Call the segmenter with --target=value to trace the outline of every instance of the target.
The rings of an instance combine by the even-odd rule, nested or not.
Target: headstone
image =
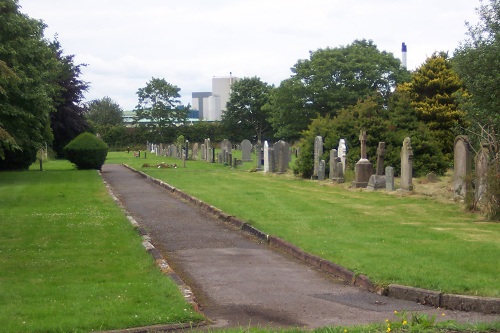
[[[385,168],[385,172],[386,188],[387,191],[393,191],[395,190],[394,173],[394,168],[389,166]]]
[[[171,156],[175,158],[178,158],[179,157],[178,153],[178,149],[177,145],[172,145],[172,154]]]
[[[406,137],[403,142],[403,146],[402,146],[400,155],[401,159],[401,173],[400,188],[403,190],[412,191],[413,189],[412,179],[413,175],[413,151],[411,145],[411,139],[408,137]]]
[[[241,142],[242,160],[244,162],[249,162],[252,160],[251,157],[252,144],[251,143],[249,140],[246,139]]]
[[[274,172],[274,153],[273,148],[270,148],[267,141],[265,141],[264,144],[264,172]]]
[[[205,140],[205,146],[207,155],[206,157],[206,161],[209,163],[215,162],[213,160],[213,151],[211,145],[210,139],[208,138],[206,139]]]
[[[336,149],[332,149],[330,152],[330,178],[333,182],[342,183],[344,182],[343,168],[341,160]]]
[[[385,142],[379,142],[379,145],[377,149],[377,156],[376,175],[384,175],[385,170],[384,169],[384,157],[386,153]]]
[[[274,155],[275,159],[275,172],[279,173],[283,173],[287,172],[289,166],[290,156],[290,148],[289,144],[282,140],[281,140],[276,143],[273,146]]]
[[[204,143],[202,144],[201,145],[201,158],[202,160],[206,160],[207,155],[207,151]]]
[[[343,168],[343,172],[345,175],[346,161],[347,148],[345,139],[340,139],[339,141],[338,152],[338,156],[340,159],[342,163]]]
[[[325,160],[320,160],[318,168],[318,181],[324,181],[325,179]]]
[[[428,182],[433,183],[437,182],[437,177],[436,173],[432,172],[429,172],[426,176],[427,183]]]
[[[472,160],[472,151],[469,140],[467,136],[457,136],[455,140],[454,147],[454,196],[465,197],[467,192],[471,191]]]
[[[192,159],[194,160],[198,160],[198,143],[196,143],[193,145],[192,152]]]
[[[359,188],[366,188],[368,184],[370,177],[373,173],[373,166],[367,158],[366,148],[366,144],[367,136],[365,131],[361,131],[359,138],[361,147],[361,156],[360,160],[356,163],[355,168],[355,179],[352,183],[354,187]]]
[[[259,141],[255,147],[256,157],[256,169],[261,171],[264,163],[264,157],[263,150],[261,146],[261,142]]]
[[[482,201],[482,200],[487,189],[487,181],[489,161],[489,146],[487,142],[482,142],[480,150],[476,156],[475,163],[475,172],[476,170],[475,178],[476,190],[475,197],[478,202]]]
[[[316,179],[318,178],[319,163],[322,155],[323,155],[323,141],[321,136],[316,136],[314,143],[314,163],[313,178]]]
[[[222,151],[232,152],[232,143],[227,139],[225,139],[221,142],[220,147]]]

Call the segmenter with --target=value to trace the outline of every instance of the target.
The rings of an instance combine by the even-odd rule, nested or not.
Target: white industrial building
[[[198,110],[200,119],[208,121],[217,121],[221,120],[222,115],[224,112],[231,93],[231,85],[240,79],[231,75],[227,77],[212,77],[212,92],[192,92],[192,109]]]

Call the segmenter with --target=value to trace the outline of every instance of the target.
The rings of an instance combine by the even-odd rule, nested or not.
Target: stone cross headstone
[[[366,146],[367,135],[365,131],[361,131],[359,137],[361,149],[360,160],[356,163],[355,168],[355,179],[352,183],[354,187],[359,188],[366,188],[368,184],[370,177],[373,173],[373,166],[369,160],[367,159]]]
[[[249,162],[252,160],[251,157],[252,144],[251,143],[249,140],[246,139],[241,142],[242,157],[242,161],[245,162]]]
[[[321,157],[323,153],[323,141],[321,136],[316,136],[314,143],[314,163],[313,178],[317,179],[318,175],[319,164]]]
[[[467,136],[457,136],[454,143],[454,196],[465,197],[467,192],[471,191],[472,183],[471,185],[472,169],[472,149],[469,140]]]
[[[385,170],[384,169],[384,157],[386,153],[385,142],[379,142],[379,145],[377,149],[377,156],[376,175],[384,175]]]
[[[279,173],[283,173],[287,172],[289,166],[290,156],[290,147],[288,143],[282,140],[281,140],[276,143],[273,146],[274,155],[275,159],[275,172]]]
[[[324,181],[325,179],[325,164],[326,166],[325,160],[320,160],[318,170],[318,181]]]
[[[475,168],[476,173],[475,178],[476,190],[475,197],[478,202],[482,201],[483,196],[487,189],[487,181],[489,161],[489,145],[485,142],[481,142],[481,148],[476,157]]]
[[[411,145],[411,139],[408,137],[406,137],[403,142],[403,145],[401,149],[401,177],[400,186],[402,190],[412,191],[413,189],[412,179],[413,173],[413,151]]]
[[[386,189],[388,191],[393,191],[395,190],[394,173],[394,168],[389,166],[385,168]]]
[[[343,172],[345,175],[346,161],[347,148],[345,139],[340,139],[339,141],[338,152],[338,156],[342,162]]]

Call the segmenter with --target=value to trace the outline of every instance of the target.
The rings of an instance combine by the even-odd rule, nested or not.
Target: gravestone
[[[318,181],[324,181],[325,179],[325,164],[326,166],[325,160],[320,160],[318,167]]]
[[[395,190],[394,173],[394,168],[389,166],[385,168],[385,172],[386,188],[387,191],[393,191]]]
[[[341,160],[336,149],[332,149],[330,152],[330,178],[333,182],[342,183],[344,182],[343,168]]]
[[[347,148],[345,139],[340,139],[339,141],[338,152],[338,156],[340,159],[342,164],[343,170],[342,170],[344,175],[345,174],[346,164],[346,160]]]
[[[464,198],[469,191],[471,191],[472,160],[472,151],[471,147],[470,142],[467,136],[457,136],[455,140],[454,147],[454,195],[460,197]]]
[[[192,159],[194,160],[198,160],[198,143],[196,143],[193,145],[192,152]]]
[[[249,162],[252,160],[251,157],[252,145],[250,141],[246,139],[241,142],[242,157],[242,161],[245,162]]]
[[[261,146],[261,142],[259,140],[255,148],[256,156],[256,169],[258,170],[262,170],[263,165],[264,161],[264,155],[263,150]]]
[[[384,158],[386,151],[384,142],[379,142],[379,145],[377,149],[377,160],[376,171],[374,175],[371,175],[366,189],[373,190],[386,188],[386,180],[384,174],[385,170],[384,169]]]
[[[270,148],[267,141],[265,141],[264,144],[264,172],[274,172],[274,153],[273,148]]]
[[[224,139],[221,143],[220,146],[221,150],[224,152],[226,151],[231,153],[232,151],[232,144],[228,139]]]
[[[365,131],[361,131],[359,137],[361,148],[361,156],[360,160],[356,163],[355,168],[355,179],[352,183],[354,187],[359,188],[366,188],[368,184],[370,177],[373,173],[373,166],[367,158],[366,149],[366,144],[367,136]]]
[[[480,150],[476,156],[475,163],[475,172],[476,170],[475,178],[476,190],[475,197],[478,202],[482,201],[483,196],[487,189],[487,180],[489,161],[489,146],[487,142],[482,142]]]
[[[206,160],[207,155],[207,151],[204,143],[202,144],[201,145],[201,158],[202,160]]]
[[[279,173],[283,173],[287,172],[289,166],[290,156],[290,147],[288,143],[282,140],[281,140],[276,143],[273,146],[274,155],[275,159],[275,172]]]
[[[206,161],[209,163],[215,162],[213,160],[213,153],[214,153],[212,149],[210,139],[208,138],[206,139],[205,140],[205,146],[207,155],[206,157]]]
[[[323,153],[323,141],[321,136],[316,136],[314,143],[314,162],[313,179],[317,179],[318,177],[319,162]]]
[[[411,145],[411,139],[408,137],[406,137],[403,142],[403,146],[402,146],[400,155],[401,159],[401,177],[400,188],[403,190],[412,191],[413,189],[412,179],[413,173],[413,151]]]

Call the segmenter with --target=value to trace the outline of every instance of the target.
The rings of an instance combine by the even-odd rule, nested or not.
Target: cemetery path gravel
[[[351,325],[380,322],[395,319],[394,310],[418,311],[433,314],[440,318],[474,322],[495,320],[495,316],[430,308],[416,303],[376,295],[346,284],[297,260],[276,251],[196,207],[121,165],[105,164],[102,169],[102,176],[127,211],[150,235],[153,243],[181,279],[190,286],[203,312],[213,323],[213,327],[258,326],[314,328],[335,325]]]

